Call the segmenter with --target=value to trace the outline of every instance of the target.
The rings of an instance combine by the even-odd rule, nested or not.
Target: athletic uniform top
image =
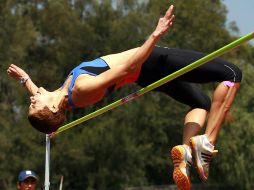
[[[73,102],[72,97],[72,91],[75,81],[79,75],[84,74],[88,74],[94,76],[96,76],[110,69],[110,68],[106,62],[102,59],[101,58],[97,58],[97,59],[91,61],[85,62],[83,62],[72,70],[69,74],[67,78],[71,75],[72,75],[72,78],[70,84],[68,88],[68,102],[70,106],[74,108],[76,107]],[[138,78],[139,72],[140,71],[138,71],[134,73],[130,75],[129,75],[119,82],[117,84],[113,85],[107,89],[107,93],[108,93],[115,89],[120,87],[127,83],[132,83]]]

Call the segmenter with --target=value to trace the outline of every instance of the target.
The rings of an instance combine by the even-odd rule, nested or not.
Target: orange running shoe
[[[185,145],[179,145],[174,147],[173,147],[171,151],[171,157],[173,161],[174,167],[173,175],[173,179],[175,183],[180,190],[190,190],[191,188],[191,182],[189,177],[190,173],[190,166],[192,165],[192,161],[191,150],[189,146]]]
[[[206,135],[200,135],[198,136],[192,137],[190,141],[193,155],[194,155],[195,161],[195,165],[200,178],[202,181],[206,181],[207,180],[209,175],[209,171],[210,163],[215,154],[219,151],[215,150],[214,151],[214,146],[210,144],[210,143]]]

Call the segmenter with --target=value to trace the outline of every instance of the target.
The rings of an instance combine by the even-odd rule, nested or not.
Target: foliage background
[[[7,76],[6,70],[11,63],[15,63],[25,69],[39,86],[44,86],[50,90],[58,88],[63,82],[69,71],[82,60],[89,60],[110,53],[117,52],[141,45],[154,28],[160,15],[164,13],[170,3],[174,4],[176,19],[173,29],[164,37],[160,40],[159,44],[164,46],[190,49],[207,52],[212,52],[237,38],[237,26],[233,23],[226,25],[226,8],[220,0],[165,1],[161,0],[120,0],[114,1],[82,0],[0,0],[0,128],[0,189],[14,190],[18,173],[21,169],[33,169],[39,174],[41,187],[44,179],[45,136],[30,127],[26,118],[27,106],[29,102],[28,94],[23,90],[21,85]],[[61,174],[65,177],[63,189],[73,190],[82,189],[117,189],[123,189],[127,187],[172,184],[172,163],[169,157],[169,151],[173,146],[181,143],[182,136],[183,118],[188,108],[161,94],[154,92],[89,121],[61,134],[52,140],[51,163],[51,189],[57,189]],[[241,88],[232,109],[234,117],[234,122],[224,122],[217,146],[220,152],[212,164],[209,181],[210,184],[228,184],[239,189],[251,189],[254,179],[254,145],[253,141],[254,129],[254,121],[253,117],[254,105],[253,97],[254,89],[252,80],[254,72],[254,51],[253,46],[247,44],[222,57],[236,64],[242,69],[244,76]],[[137,86],[127,86],[92,107],[76,110],[68,115],[68,123],[137,90]],[[203,85],[207,93],[211,94],[216,84]],[[192,183],[201,183],[193,169]]]

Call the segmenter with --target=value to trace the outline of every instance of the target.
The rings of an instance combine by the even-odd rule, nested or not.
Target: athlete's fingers
[[[173,22],[175,18],[175,15],[172,15],[169,20],[169,22]]]
[[[164,16],[164,18],[169,19],[170,19],[171,16],[174,9],[174,7],[175,6],[171,5],[166,12]]]

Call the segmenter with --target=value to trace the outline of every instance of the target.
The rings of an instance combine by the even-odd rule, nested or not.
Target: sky
[[[239,29],[239,35],[242,36],[243,36],[251,32],[254,32],[254,10],[253,12],[254,6],[254,0],[222,0],[223,3],[227,6],[228,14],[227,16],[228,22],[233,21],[235,21]],[[254,45],[254,38],[250,43]]]

